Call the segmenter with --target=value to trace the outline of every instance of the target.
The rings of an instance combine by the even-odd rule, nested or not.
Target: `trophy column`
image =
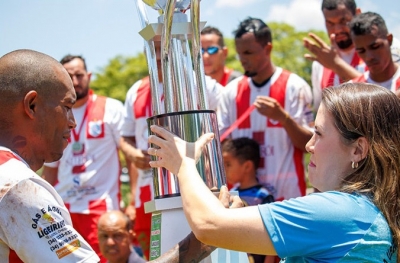
[[[199,16],[200,0],[136,0],[136,4],[143,29],[139,33],[144,38],[146,56],[149,68],[152,99],[152,112],[153,116],[147,119],[148,126],[153,125],[158,125],[166,128],[186,141],[193,142],[206,133],[211,132],[215,134],[215,139],[205,147],[197,166],[200,175],[209,189],[217,194],[221,186],[225,184],[225,179],[216,113],[213,109],[209,109],[206,96],[205,78],[200,43],[200,30],[206,23],[200,23]],[[145,204],[145,213],[152,213],[152,228],[150,250],[150,259],[155,259],[170,249],[188,234],[190,230],[182,209],[182,205],[177,177],[169,171],[163,168],[153,168],[153,182],[155,199]],[[246,254],[218,249],[203,262],[248,262]],[[161,41],[161,64],[163,80],[163,96],[158,95],[158,72],[154,45],[154,41]],[[157,23],[149,23],[143,2],[160,13]],[[185,13],[190,8],[190,21]],[[190,50],[189,39],[192,47]]]

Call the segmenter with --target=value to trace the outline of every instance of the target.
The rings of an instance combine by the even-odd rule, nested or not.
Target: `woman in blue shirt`
[[[305,148],[310,154],[308,172],[310,183],[321,192],[289,200],[238,209],[226,209],[203,183],[201,178],[195,173],[196,155],[203,146],[213,138],[212,134],[203,135],[196,143],[187,143],[166,130],[152,125],[151,130],[160,136],[150,136],[149,142],[159,146],[157,152],[153,147],[148,150],[150,154],[159,156],[159,160],[150,162],[152,167],[165,167],[178,176],[185,215],[196,237],[205,244],[257,254],[277,255],[285,262],[400,262],[398,248],[400,237],[400,100],[391,92],[377,85],[361,83],[347,83],[334,88],[324,89],[322,102],[315,119],[315,133]],[[291,120],[285,121],[285,125],[291,125]],[[227,191],[224,186],[220,191]]]

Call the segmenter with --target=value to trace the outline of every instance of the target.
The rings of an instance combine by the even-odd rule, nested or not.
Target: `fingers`
[[[218,197],[220,201],[224,206],[225,208],[229,208],[230,198],[230,194],[227,187],[224,184],[220,189],[219,197]]]
[[[207,133],[200,136],[200,137],[196,142],[196,154],[198,150],[200,150],[206,145],[214,139],[214,133]]]
[[[164,128],[156,125],[151,125],[149,129],[160,137],[163,138],[167,139],[166,140],[175,136],[177,136]]]
[[[321,38],[314,34],[310,33],[309,35],[320,47],[324,47],[328,46]]]
[[[242,201],[239,196],[233,196],[231,199],[232,204],[231,204],[230,208],[238,208],[243,207],[245,206],[243,202]]]
[[[338,49],[339,49],[335,40],[335,34],[332,34],[328,37],[330,37],[331,46],[337,50]]]
[[[316,59],[314,56],[313,56],[309,54],[305,54],[304,57],[306,59],[312,62],[317,60]]]

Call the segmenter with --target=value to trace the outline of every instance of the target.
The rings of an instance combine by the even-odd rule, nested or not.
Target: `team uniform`
[[[400,65],[397,70],[393,76],[389,80],[382,82],[377,82],[373,81],[370,77],[370,72],[368,71],[359,77],[355,78],[348,82],[356,82],[369,83],[379,85],[386,88],[387,89],[392,91],[393,92],[398,91],[396,90],[400,89]]]
[[[124,122],[121,133],[124,137],[135,137],[137,149],[146,150],[149,148],[147,140],[148,136],[148,127],[146,119],[152,116],[151,105],[151,94],[149,78],[147,77],[133,84],[128,92],[125,101],[125,109]],[[153,178],[151,169],[145,170],[138,169],[139,176],[138,177],[137,188],[135,201],[136,213],[136,219],[134,229],[140,244],[149,244],[151,224],[151,214],[144,213],[144,203],[154,199],[153,186]],[[216,109],[219,99],[222,86],[212,79],[206,76],[206,94],[208,99],[209,109]],[[163,97],[163,88],[161,82],[158,87],[159,94]],[[144,254],[148,255],[148,248],[142,247]],[[161,111],[164,111],[163,104],[160,100]],[[140,239],[144,240],[141,243]]]
[[[258,171],[258,179],[261,184],[269,184],[275,188],[274,196],[276,200],[281,200],[304,195],[306,188],[303,160],[303,150],[295,148],[285,130],[280,123],[272,119],[269,119],[254,110],[231,134],[231,138],[246,137],[256,140],[260,144],[261,156],[262,159]],[[297,75],[277,67],[269,82],[261,87],[257,87],[252,83],[251,79],[243,76],[232,81],[224,90],[217,113],[220,132],[222,134],[251,106],[258,96],[269,96],[275,98],[294,120],[302,126],[308,128],[313,119],[311,104],[312,97],[309,85],[301,78]]]
[[[339,77],[338,75],[331,70],[322,66],[319,62],[315,61],[312,64],[312,72],[311,77],[313,96],[313,107],[316,112],[321,102],[322,96],[322,90],[328,87],[340,85],[343,81]],[[367,69],[365,63],[360,59],[358,55],[354,49],[348,53],[340,52],[339,53],[342,59],[353,67],[358,71],[364,73]]]
[[[386,219],[376,206],[365,196],[357,194],[348,194],[335,191],[311,194],[304,197],[259,206],[259,211],[278,256],[286,263],[323,262],[396,262],[397,256],[397,247],[392,238],[392,234]]]
[[[343,82],[338,75],[331,70],[322,66],[319,62],[315,61],[312,64],[312,72],[311,77],[313,96],[313,106],[315,111],[317,110],[321,102],[323,89],[332,86],[337,86]],[[343,52],[339,51],[340,57],[358,71],[362,73],[366,72],[367,68],[365,64],[359,57],[354,48],[349,52]],[[400,41],[393,37],[393,40],[391,48],[392,58],[394,62],[400,62]]]
[[[34,263],[51,262],[67,262],[71,263],[82,262],[100,262],[96,254],[82,237],[72,226],[71,219],[69,213],[62,200],[53,187],[34,172],[29,167],[21,157],[4,147],[0,147],[0,259],[0,263],[7,263],[30,262]]]
[[[239,72],[229,68],[225,67],[224,68],[224,73],[220,82],[219,83],[223,86],[225,86],[234,79],[242,75],[243,74]]]
[[[58,182],[55,186],[56,191],[60,194],[66,206],[70,212],[74,227],[86,239],[96,252],[100,255],[97,237],[97,220],[105,211],[119,210],[120,194],[120,185],[119,181],[120,171],[120,166],[118,149],[123,118],[123,103],[114,99],[90,94],[88,102],[84,106],[72,109],[74,114],[77,125],[71,137],[71,141],[65,150],[62,158],[57,162],[45,165],[52,167],[58,167]],[[103,263],[106,260],[100,256]]]

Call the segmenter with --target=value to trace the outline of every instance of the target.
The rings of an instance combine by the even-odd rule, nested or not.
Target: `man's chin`
[[[254,72],[246,71],[245,70],[244,75],[248,77],[253,77],[257,75],[257,72]]]
[[[53,152],[52,156],[44,161],[47,163],[49,163],[57,161],[61,159],[63,155],[62,153],[55,153]]]
[[[339,49],[344,50],[346,50],[352,47],[353,45],[353,43],[351,39],[347,39],[349,40],[340,41],[336,43]]]

